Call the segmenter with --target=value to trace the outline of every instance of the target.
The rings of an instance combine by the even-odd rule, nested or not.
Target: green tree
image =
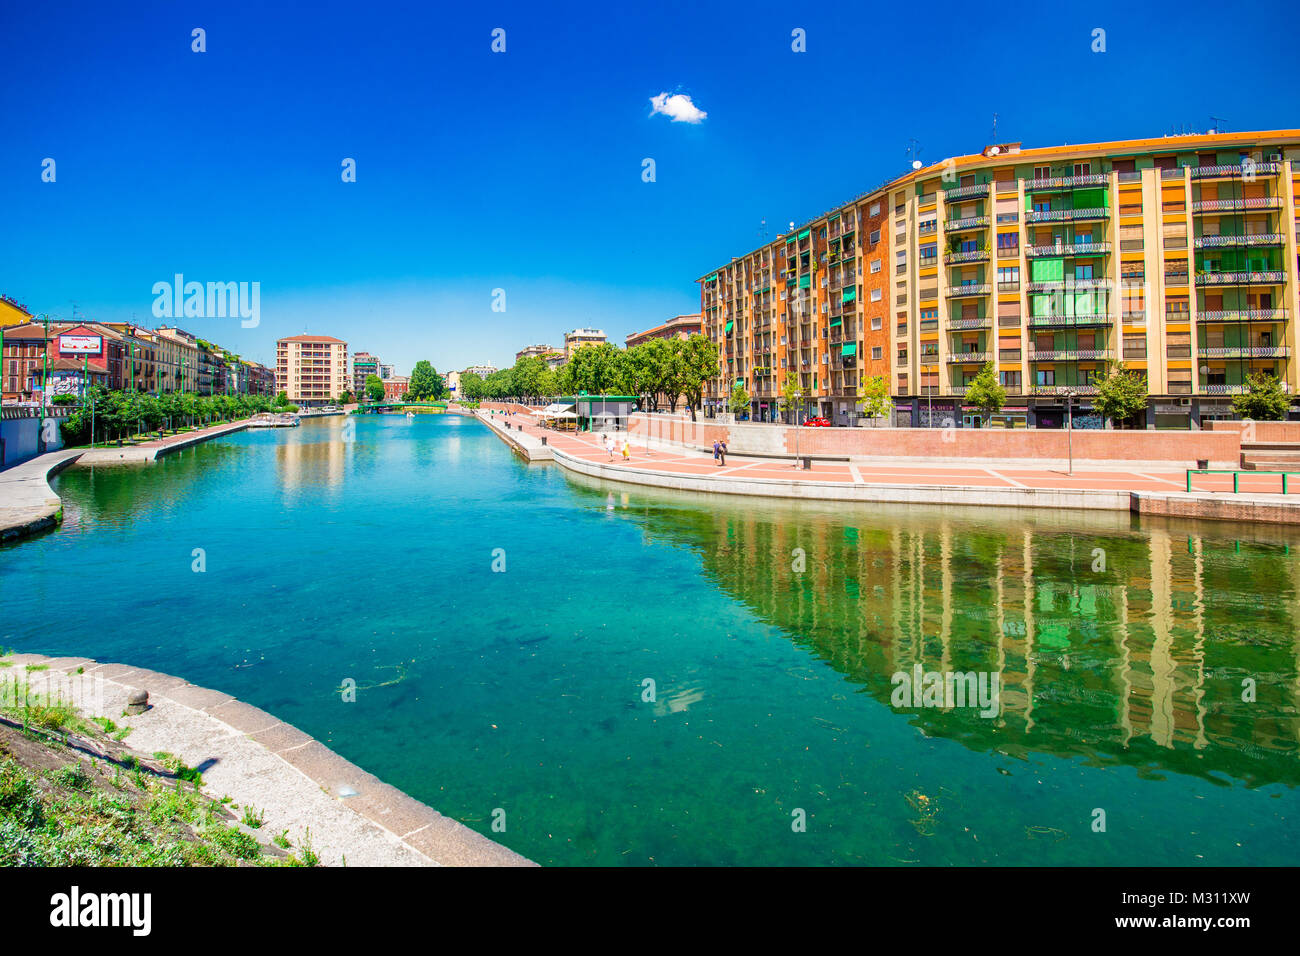
[[[987,362],[969,387],[966,394],[966,401],[978,407],[983,414],[986,425],[990,416],[1001,410],[1005,403],[1006,397],[1005,390],[998,380],[996,372],[992,362]]]
[[[1262,372],[1258,372],[1251,375],[1245,384],[1247,391],[1232,398],[1233,409],[1240,417],[1258,421],[1280,421],[1285,419],[1290,409],[1290,397],[1282,388],[1278,379],[1270,374]]]
[[[485,393],[485,386],[484,379],[476,373],[468,372],[461,375],[459,389],[459,397],[468,401],[477,401],[483,398]]]
[[[514,389],[514,394],[520,398],[531,398],[540,396],[542,392],[542,384],[547,367],[545,362],[537,357],[526,357],[516,361],[511,378]]]
[[[444,385],[442,380],[430,362],[426,360],[420,360],[415,365],[408,383],[408,390],[413,400],[422,401],[437,399],[441,394]]]
[[[893,405],[886,376],[877,376],[860,379],[857,397],[858,404],[862,407],[864,415],[872,420],[876,420],[890,415]]]
[[[675,383],[672,392],[685,396],[692,420],[697,421],[697,412],[702,404],[702,395],[704,384],[718,375],[718,345],[702,335],[696,334],[675,345],[674,370]],[[675,397],[672,401],[675,408]]]
[[[791,370],[787,374],[781,388],[781,397],[779,404],[780,411],[796,424],[798,423],[798,412],[802,405],[804,397],[804,390],[796,373]]]
[[[384,381],[374,374],[367,374],[364,385],[366,394],[369,399],[374,402],[382,402],[385,394]]]
[[[742,382],[737,380],[734,384],[728,398],[728,410],[738,417],[750,411],[750,397]]]
[[[585,391],[591,394],[624,394],[631,389],[625,352],[609,342],[584,346],[575,350],[572,358],[565,367],[571,369],[572,382],[577,392]]]
[[[1145,411],[1148,401],[1148,386],[1145,376],[1135,370],[1128,370],[1122,362],[1110,361],[1107,366],[1104,376],[1097,381],[1098,393],[1092,405],[1103,418],[1122,428],[1137,415]]]

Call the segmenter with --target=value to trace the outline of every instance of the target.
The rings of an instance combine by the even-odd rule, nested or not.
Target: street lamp
[[[43,353],[42,400],[41,445],[43,452],[45,449],[45,420],[48,416],[48,368],[49,346],[49,314],[41,313],[36,317],[42,320],[44,330]]]
[[[1073,468],[1072,461],[1072,401],[1075,394],[1074,390],[1067,388],[1065,394],[1067,410],[1067,441],[1069,461],[1067,474],[1072,475]]]

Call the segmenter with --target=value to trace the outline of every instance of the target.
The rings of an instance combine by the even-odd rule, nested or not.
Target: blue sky
[[[590,323],[614,339],[699,307],[695,277],[759,244],[762,220],[771,235],[906,170],[911,137],[927,163],[984,147],[998,111],[998,139],[1030,146],[1159,135],[1175,127],[1205,130],[1214,114],[1231,130],[1300,127],[1293,41],[1299,14],[1280,3],[1251,8],[1188,1],[1174,7],[1100,3],[1064,10],[1053,4],[643,4],[135,3],[4,4],[0,19],[7,57],[2,88],[0,290],[42,311],[154,324],[152,286],[181,272],[188,280],[261,282],[261,324],[248,330],[232,319],[187,319],[178,324],[254,359],[271,362],[276,337],[308,331],[335,335],[406,370],[423,357],[444,370],[482,361],[509,365],[516,349]],[[685,93],[708,117],[695,125],[652,114],[650,99],[660,93]],[[506,29],[506,53],[491,53],[491,30]],[[357,161],[357,183],[340,181],[345,156]],[[190,51],[194,27],[206,30],[207,53]],[[806,30],[807,53],[790,50],[794,28]],[[1092,53],[1092,30],[1106,29],[1106,53]],[[40,181],[45,157],[56,159],[56,183]],[[506,290],[506,312],[491,311],[494,288]],[[642,182],[642,159],[655,160],[656,182]],[[1016,44],[999,63],[988,55],[1009,40]]]

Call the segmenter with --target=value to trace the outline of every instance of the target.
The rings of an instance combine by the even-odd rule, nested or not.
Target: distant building
[[[383,364],[379,364],[377,373],[382,380],[393,378],[395,373],[393,364]]]
[[[20,303],[11,296],[0,295],[0,327],[8,327],[33,321],[34,317],[27,309],[26,305]]]
[[[385,397],[385,401],[396,401],[401,399],[404,394],[409,390],[409,377],[403,376],[394,376],[384,381]]]
[[[625,345],[629,348],[657,338],[671,338],[684,339],[695,334],[702,334],[703,327],[701,312],[687,315],[679,315],[667,322],[647,330],[630,334],[626,337]]]
[[[364,393],[365,383],[368,376],[373,375],[384,378],[380,373],[380,363],[378,357],[363,351],[354,353],[352,361],[353,367],[353,394],[361,397]]]
[[[579,328],[566,333],[564,337],[565,345],[565,360],[571,360],[576,349],[586,345],[597,345],[606,343],[607,337],[603,330],[592,328]]]
[[[450,394],[453,399],[457,398],[459,393],[460,380],[462,373],[457,371],[451,371],[446,374],[446,385]]]
[[[528,346],[516,353],[516,362],[525,358],[535,357],[538,358],[546,358],[552,355],[561,354],[561,350],[554,346],[546,344],[537,344]]]
[[[276,390],[285,392],[291,402],[304,406],[329,404],[344,392],[352,389],[352,381],[349,374],[347,342],[330,336],[304,334],[277,340],[276,377]]]
[[[499,370],[495,367],[490,365],[480,365],[478,366],[470,366],[463,370],[460,374],[476,374],[483,379]]]

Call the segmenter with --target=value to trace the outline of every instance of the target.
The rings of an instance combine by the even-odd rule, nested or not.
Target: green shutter
[[[844,290],[842,297],[842,302],[850,302],[855,300],[856,296],[856,288]]]
[[[1109,192],[1103,188],[1077,189],[1073,195],[1073,208],[1078,209],[1107,207]]]
[[[799,288],[810,288],[810,283],[811,275],[800,276],[799,283]]]
[[[842,325],[842,317],[837,316],[832,318],[829,324],[831,328]]]
[[[1054,314],[1053,309],[1053,304],[1054,296],[1050,294],[1035,294],[1030,296],[1031,304],[1031,316],[1049,316]]]
[[[703,279],[707,283],[715,282],[717,279],[717,273],[716,272]]]
[[[844,343],[842,347],[842,356],[852,356],[856,355],[856,343]]]
[[[1032,264],[1032,281],[1036,282],[1051,281],[1061,281],[1063,277],[1064,260],[1059,258],[1044,258],[1034,260]]]
[[[728,321],[725,325],[725,330],[724,334],[730,334],[732,330],[734,323],[733,321]]]
[[[1092,291],[1081,291],[1075,293],[1074,300],[1074,315],[1089,316],[1097,314],[1095,295]]]
[[[801,240],[808,237],[810,234],[810,229],[805,229],[799,232],[797,239]]]

